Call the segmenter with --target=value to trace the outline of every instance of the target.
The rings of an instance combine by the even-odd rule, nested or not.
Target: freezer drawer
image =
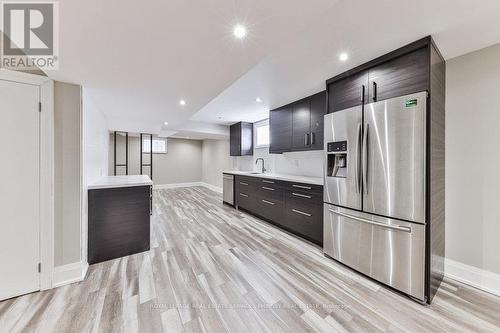
[[[425,267],[425,225],[378,217],[373,215],[324,204],[324,253],[331,257],[356,270],[379,281],[418,299],[424,301]]]

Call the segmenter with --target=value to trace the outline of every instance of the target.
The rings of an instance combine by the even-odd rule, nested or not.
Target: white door
[[[0,177],[2,178],[0,188],[0,300],[35,291],[40,289],[40,275],[38,271],[38,265],[40,258],[39,237],[40,233],[39,204],[39,116],[38,108],[39,100],[39,87],[32,85],[0,80]]]

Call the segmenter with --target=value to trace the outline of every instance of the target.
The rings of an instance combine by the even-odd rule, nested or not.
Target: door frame
[[[39,285],[41,290],[51,289],[53,284],[54,254],[54,161],[54,81],[47,76],[31,74],[26,72],[15,71],[4,69],[0,69],[0,79],[2,80],[33,85],[39,87],[41,107],[40,120],[39,124],[40,128],[40,139],[39,143],[40,165],[39,209],[40,215],[40,260],[41,268]]]

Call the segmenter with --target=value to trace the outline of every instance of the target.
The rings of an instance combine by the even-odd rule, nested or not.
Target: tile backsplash
[[[277,173],[316,177],[323,177],[323,151],[292,152],[280,154],[269,154],[268,148],[255,148],[253,156],[232,157],[232,169],[243,171],[261,171],[262,163],[260,160],[257,165],[255,162],[258,158],[263,158],[265,162],[266,173]]]

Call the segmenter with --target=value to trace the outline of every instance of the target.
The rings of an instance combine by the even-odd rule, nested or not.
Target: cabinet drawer
[[[236,205],[244,209],[251,211],[255,211],[256,207],[256,201],[257,199],[255,194],[247,192],[237,191],[236,193],[235,202],[236,200]]]
[[[315,195],[323,195],[323,186],[321,185],[316,185],[303,183],[287,182],[284,186],[284,188],[290,191],[291,191],[304,194]]]
[[[258,197],[256,204],[257,208],[256,213],[261,216],[274,222],[279,224],[283,224],[283,210],[284,206],[283,202],[278,201],[261,197]]]
[[[314,192],[300,191],[293,190],[291,191],[286,191],[284,197],[285,195],[285,200],[289,201],[289,202],[298,204],[301,203],[313,205],[322,205],[323,201],[323,193]]]
[[[256,183],[249,181],[245,179],[237,179],[235,182],[235,188],[237,193],[242,192],[248,194],[255,194],[257,186]]]
[[[259,184],[257,188],[256,187],[256,191],[260,197],[273,201],[277,201],[278,202],[283,203],[284,199],[284,195],[283,191],[279,186],[270,184]]]
[[[256,183],[258,182],[258,178],[254,177],[246,176],[241,176],[237,175],[239,176],[235,176],[235,180],[236,182],[253,183],[251,184]]]
[[[322,205],[318,204],[311,204],[293,200],[287,200],[285,204],[285,215],[286,227],[304,236],[317,244],[322,244],[323,240],[323,212]]]

